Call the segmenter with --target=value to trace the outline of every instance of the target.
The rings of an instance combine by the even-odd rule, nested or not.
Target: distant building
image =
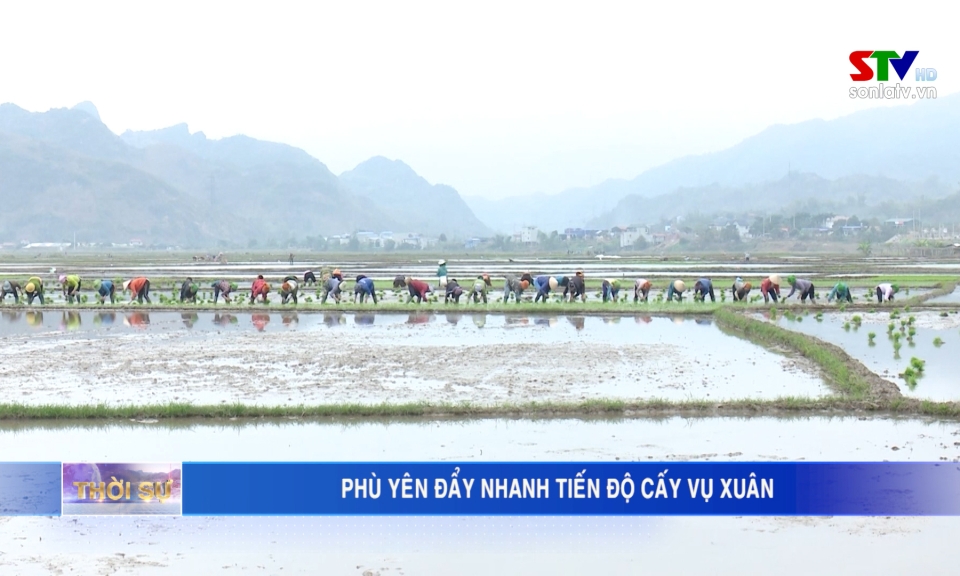
[[[651,242],[652,238],[647,227],[629,227],[621,229],[620,234],[620,246],[621,248],[633,246],[640,238],[644,238],[646,241]]]
[[[521,229],[520,234],[520,242],[526,244],[539,243],[539,236],[538,238],[539,231],[537,227],[533,226],[526,226]]]

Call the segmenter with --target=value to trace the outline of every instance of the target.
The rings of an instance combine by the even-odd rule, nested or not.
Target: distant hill
[[[349,233],[362,229],[436,233],[445,232],[450,238],[472,236],[485,230],[451,187],[431,186],[400,162],[406,172],[378,172],[376,159],[357,168],[349,186],[321,162],[296,147],[238,136],[211,141],[202,133],[191,134],[184,124],[160,130],[114,134],[101,122],[95,106],[87,101],[72,108],[33,113],[11,104],[0,105],[0,202],[4,207],[0,219],[0,236],[3,240],[58,241],[76,234],[86,241],[125,241],[138,237],[148,243],[210,245],[222,240],[235,243],[279,241],[315,236]],[[409,209],[398,205],[391,196],[400,191],[416,201]]]
[[[498,232],[508,234],[518,231],[520,227],[527,225],[535,225],[544,230],[563,230],[568,227],[572,228],[581,227],[589,220],[600,216],[615,206],[619,197],[586,192],[582,190],[568,191],[560,195],[537,194],[493,200],[475,196],[463,198],[481,221]]]
[[[629,196],[648,198],[671,193],[679,188],[732,187],[778,181],[790,171],[813,173],[829,180],[858,175],[865,175],[909,182],[924,182],[933,177],[951,185],[960,181],[960,93],[914,104],[870,109],[829,121],[812,120],[796,124],[772,126],[732,147],[719,152],[680,158],[644,172],[632,180],[609,180],[592,187],[573,189],[543,198],[538,204],[552,206],[542,215],[521,209],[508,214],[529,224],[539,224],[547,228],[558,227],[551,214],[577,214],[585,199],[615,203]],[[495,228],[502,227],[503,207],[523,205],[517,197],[499,201],[491,208],[473,205],[486,223]],[[639,207],[642,203],[635,198],[629,202]],[[603,217],[601,221],[619,220]]]
[[[492,232],[474,214],[454,188],[440,184],[432,185],[400,160],[390,160],[378,155],[339,175],[340,179],[354,193],[370,199],[374,204],[388,213],[404,227],[397,231],[406,232],[418,231],[433,235],[443,234],[463,238],[475,236],[487,236]]]
[[[947,197],[957,189],[936,178],[930,178],[923,182],[906,182],[878,176],[849,176],[831,180],[809,173],[792,172],[778,180],[740,186],[721,186],[683,187],[667,194],[651,197],[632,195],[623,198],[613,210],[589,222],[590,227],[606,228],[619,225],[650,224],[696,213],[708,215],[715,213],[775,212],[784,210],[803,211],[810,213],[838,212],[862,217],[882,213],[885,208],[899,209],[901,205],[923,198],[929,201]],[[904,216],[891,213],[887,217]]]

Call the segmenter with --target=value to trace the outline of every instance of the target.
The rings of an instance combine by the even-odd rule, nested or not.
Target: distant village
[[[270,241],[260,244],[252,242],[244,246],[221,242],[220,248],[260,250],[289,248],[332,251],[409,250],[450,249],[455,246],[478,251],[567,251],[573,253],[639,251],[650,248],[665,250],[678,244],[694,250],[733,245],[748,241],[758,245],[764,241],[797,238],[816,238],[839,241],[863,241],[888,244],[929,242],[950,245],[960,239],[955,228],[924,225],[914,218],[859,220],[856,216],[826,215],[811,216],[804,214],[791,217],[780,216],[714,217],[679,217],[653,225],[633,226],[617,226],[607,229],[569,228],[547,232],[535,226],[524,226],[511,234],[498,234],[488,237],[448,238],[444,233],[436,236],[412,232],[408,233],[380,232],[361,230],[351,234],[308,237],[304,240]],[[0,243],[1,250],[63,251],[71,249],[149,250],[181,250],[180,245],[145,243],[142,239],[134,238],[124,242],[101,243],[78,241],[69,242],[27,241]]]

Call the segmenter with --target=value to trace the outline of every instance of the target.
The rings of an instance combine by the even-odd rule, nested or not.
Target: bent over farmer
[[[787,281],[791,286],[791,291],[784,299],[789,299],[795,293],[799,293],[800,302],[806,302],[808,298],[812,303],[815,297],[815,287],[811,281],[803,279],[798,279],[793,275],[787,277]]]
[[[130,290],[131,294],[131,302],[135,299],[142,304],[145,298],[147,303],[151,303],[149,296],[150,281],[145,277],[136,277],[123,283],[123,287],[124,291]]]
[[[4,280],[0,289],[0,301],[4,301],[7,295],[13,295],[15,303],[19,304],[20,298],[19,293],[21,289],[20,285],[16,281]]]
[[[229,294],[238,289],[238,285],[223,279],[212,284],[214,295],[214,304],[216,304],[221,294],[223,297],[225,302],[229,304],[230,300]]]
[[[368,296],[372,298],[373,303],[377,305],[377,297],[374,282],[371,278],[361,274],[356,277],[356,281],[354,289],[354,298],[356,303],[357,299],[362,304]]]
[[[270,290],[269,284],[264,279],[263,275],[259,275],[253,282],[251,286],[250,304],[254,304],[257,298],[261,298],[263,303],[267,303],[267,296]]]

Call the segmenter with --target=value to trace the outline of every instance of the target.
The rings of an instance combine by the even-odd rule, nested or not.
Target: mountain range
[[[775,125],[723,151],[680,158],[648,170],[630,180],[612,179],[595,186],[571,189],[527,203],[523,197],[492,201],[467,197],[468,203],[487,224],[496,230],[512,230],[517,223],[538,224],[542,207],[548,207],[541,221],[568,226],[573,222],[628,225],[657,219],[646,210],[663,213],[659,207],[681,200],[675,208],[696,209],[702,212],[721,211],[741,193],[764,209],[783,209],[803,191],[786,196],[763,197],[751,194],[748,188],[782,180],[792,172],[814,174],[825,179],[852,184],[848,177],[865,176],[856,183],[857,194],[864,194],[868,200],[885,193],[892,180],[901,181],[900,194],[923,190],[926,194],[943,195],[955,189],[960,176],[960,93],[933,100],[923,100],[914,104],[874,108],[829,121],[817,119],[790,125]],[[590,201],[604,213],[585,219]],[[930,185],[929,179],[936,178],[941,183]],[[816,196],[823,188],[809,191]]]
[[[73,237],[94,242],[125,242],[135,238],[147,243],[210,245],[218,241],[229,243],[297,239],[312,236],[352,233],[360,229],[468,237],[490,233],[474,216],[452,187],[430,184],[402,162],[376,157],[339,177],[305,151],[285,144],[266,142],[242,135],[210,140],[201,132],[191,134],[185,123],[160,130],[114,134],[101,121],[94,105],[86,102],[72,108],[33,113],[8,103],[0,107],[0,240],[59,241]],[[404,209],[397,198],[405,198]]]

